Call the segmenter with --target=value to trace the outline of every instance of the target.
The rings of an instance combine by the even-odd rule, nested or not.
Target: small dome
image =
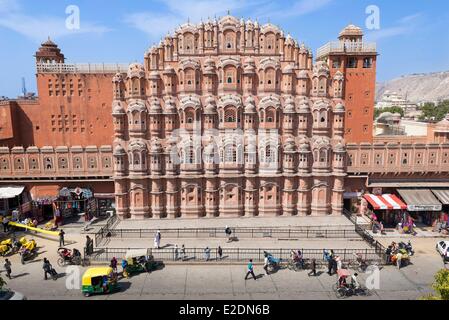
[[[284,147],[284,151],[296,151],[296,144],[294,138],[290,137],[288,137],[285,142]]]
[[[168,65],[164,68],[164,69],[163,73],[166,74],[174,74],[175,72],[174,68],[172,66]]]
[[[308,79],[309,77],[308,72],[305,70],[301,70],[298,75],[297,78],[298,79]]]
[[[151,71],[150,76],[149,74],[149,79],[152,80],[156,80],[160,79],[160,77],[159,72],[155,71]]]
[[[334,112],[344,112],[345,110],[345,108],[343,104],[342,103],[338,103],[335,107]]]
[[[150,152],[154,153],[158,153],[162,151],[162,147],[160,141],[158,139],[154,139],[151,143]]]
[[[123,82],[123,75],[120,73],[116,73],[113,78],[112,81],[112,82],[116,83],[119,82]]]
[[[347,26],[339,33],[340,37],[345,36],[363,36],[363,30],[359,27],[352,24],[351,24]]]
[[[133,78],[135,77],[142,78],[145,76],[145,72],[144,68],[141,64],[135,63],[132,64],[131,63],[128,69],[128,78]]]
[[[160,103],[158,99],[157,98],[152,101],[151,102],[149,110],[150,113],[162,113],[162,108]]]
[[[215,65],[215,63],[214,59],[213,59],[210,57],[208,57],[204,62],[205,65]]]
[[[117,145],[114,149],[113,154],[116,155],[125,155],[126,153],[125,149],[120,145]]]
[[[294,40],[291,36],[292,35],[288,34],[285,41],[285,44],[288,45],[294,46],[295,45],[295,41]]]
[[[44,42],[41,44],[41,46],[46,47],[57,47],[57,46],[50,38],[49,36],[48,39]]]
[[[294,65],[290,64],[289,64],[285,66],[282,72],[285,74],[289,74],[294,73]]]
[[[299,108],[299,112],[304,113],[308,113],[310,112],[310,108],[308,104],[304,102],[300,104]]]
[[[113,110],[112,114],[114,115],[118,115],[125,114],[125,110],[123,106],[121,101],[119,101],[115,100],[113,103]]]
[[[334,151],[339,152],[344,152],[345,150],[344,145],[340,142],[336,144],[334,148]]]

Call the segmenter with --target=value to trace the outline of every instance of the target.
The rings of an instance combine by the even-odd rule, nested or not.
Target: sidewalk
[[[228,226],[232,228],[237,227],[265,227],[269,228],[302,227],[313,227],[327,229],[338,228],[342,226],[354,226],[345,216],[301,217],[281,217],[252,217],[230,218],[208,218],[186,219],[179,218],[177,219],[151,219],[133,220],[129,219],[119,221],[114,229],[165,229],[188,228],[224,228]]]
[[[417,235],[399,233],[397,229],[386,229],[387,234],[383,235],[379,233],[374,234],[371,229],[366,230],[369,234],[375,238],[412,238],[410,239],[417,238],[445,238],[449,237],[447,235],[443,235],[437,232],[433,232],[433,231],[420,228],[415,228],[416,234]]]

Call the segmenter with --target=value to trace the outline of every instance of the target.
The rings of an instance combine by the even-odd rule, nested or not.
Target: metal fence
[[[290,259],[292,249],[297,251],[297,248],[293,249],[241,248],[222,248],[222,259],[219,259],[218,248],[210,248],[209,261],[238,262],[247,262],[250,258],[255,262],[263,262],[264,258],[264,251],[270,252],[275,257],[284,260]],[[175,248],[153,249],[148,247],[147,254],[153,256],[155,260],[170,261],[182,261],[186,263],[193,262],[202,262],[206,263],[206,256],[203,248],[185,248],[184,255],[179,247],[177,256]],[[362,258],[367,261],[380,263],[383,261],[376,251],[376,249],[346,249],[333,249],[334,253],[340,257],[344,263],[355,261],[358,253]],[[110,260],[114,257],[120,260],[124,257],[128,249],[124,248],[102,248],[95,251],[86,258],[93,262],[104,262],[109,264]],[[323,250],[317,249],[301,249],[305,260],[316,259],[317,263],[325,263],[323,254]]]
[[[98,232],[95,233],[95,238],[94,236],[95,242],[95,247],[100,246],[104,238],[108,231],[108,230],[112,230],[113,227],[118,220],[118,219],[117,215],[113,215],[113,216],[109,218],[104,226],[100,228]]]
[[[239,238],[265,238],[288,239],[319,238],[339,238],[343,239],[350,238],[358,238],[358,234],[353,227],[338,230],[318,229],[297,229],[265,228],[231,228],[232,232],[231,236]],[[110,229],[104,228],[98,232],[98,237],[125,238],[153,238],[158,230],[161,232],[162,237],[167,238],[226,238],[227,236],[222,228],[209,228],[177,229]]]

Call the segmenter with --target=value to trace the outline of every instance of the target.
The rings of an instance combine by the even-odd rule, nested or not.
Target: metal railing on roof
[[[333,53],[377,53],[377,48],[376,43],[356,42],[351,42],[333,41],[335,42],[330,42],[321,47],[317,51],[317,59],[327,55],[332,52]]]
[[[54,63],[36,63],[37,73],[97,73],[101,74],[116,73],[126,73],[128,69],[129,64],[124,63],[118,64],[107,64],[103,63],[99,64],[92,64],[88,63],[76,64]]]

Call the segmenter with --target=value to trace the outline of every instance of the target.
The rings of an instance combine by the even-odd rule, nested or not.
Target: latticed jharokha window
[[[234,145],[228,145],[226,146],[225,147],[225,152],[224,161],[227,162],[233,162],[233,163],[237,162],[237,154],[236,149]]]
[[[236,122],[236,113],[234,109],[232,108],[227,108],[225,111],[225,122],[232,123],[232,122]]]

